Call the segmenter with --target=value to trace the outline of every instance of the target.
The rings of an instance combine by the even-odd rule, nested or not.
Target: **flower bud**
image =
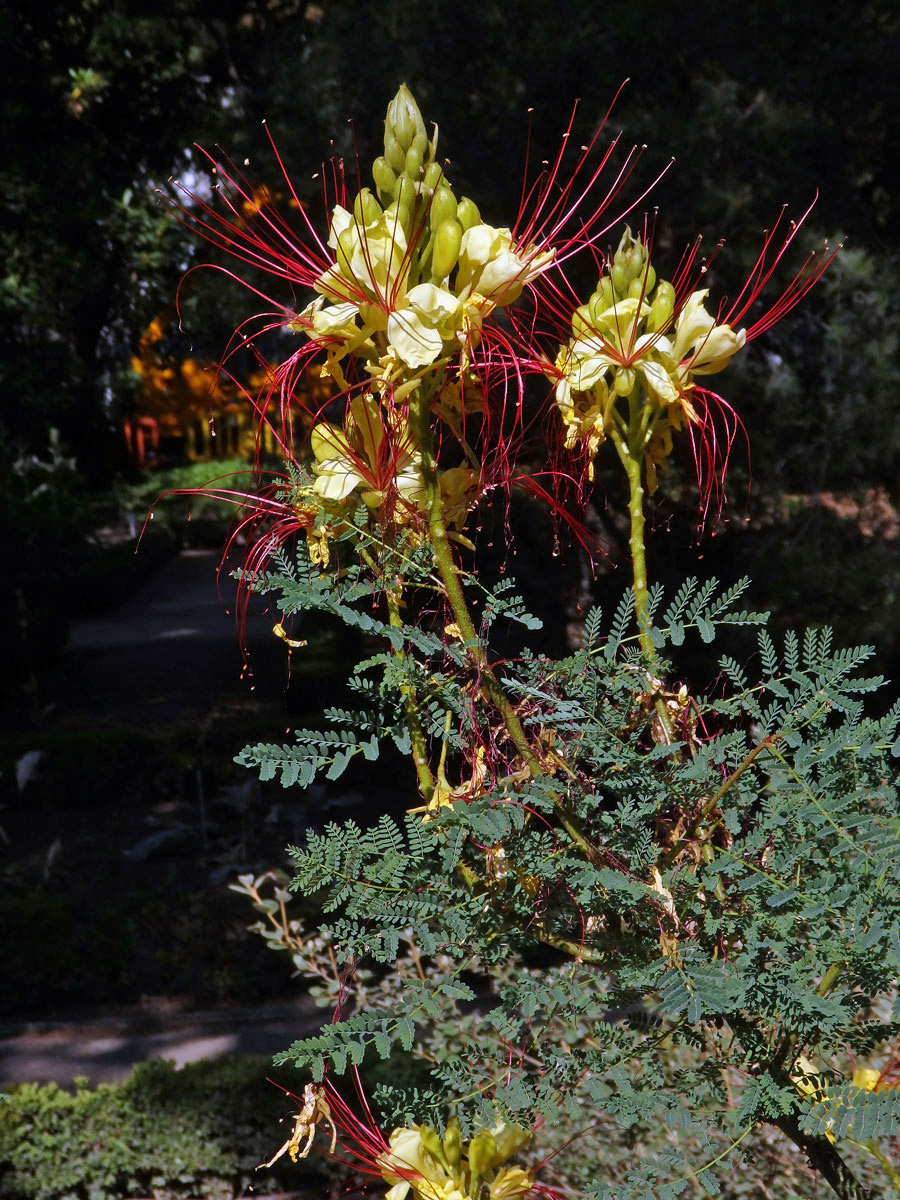
[[[476,225],[481,223],[481,216],[478,208],[474,201],[465,196],[458,202],[456,218],[464,231]]]
[[[497,1151],[495,1140],[492,1134],[488,1130],[483,1130],[474,1137],[469,1144],[468,1157],[470,1169],[473,1175],[482,1177],[493,1166]]]
[[[631,247],[627,254],[626,260],[629,279],[629,283],[635,281],[641,275],[646,257],[646,253],[643,244],[639,242],[635,242]]]
[[[406,238],[410,239],[412,228],[412,208],[401,202],[396,205],[397,218],[400,225]]]
[[[360,226],[367,226],[378,222],[382,219],[383,211],[377,201],[368,188],[363,188],[355,199],[353,209],[355,219]]]
[[[463,230],[459,222],[453,219],[446,219],[437,227],[432,254],[432,271],[435,278],[443,279],[450,275],[457,262]]]
[[[590,302],[591,313],[595,320],[604,312],[614,305],[615,298],[613,282],[608,276],[602,276]]]
[[[613,283],[618,294],[623,297],[628,293],[629,286],[633,280],[640,276],[647,261],[647,252],[643,241],[633,236],[630,227],[626,226],[613,260],[612,277]]]
[[[383,156],[375,159],[372,168],[373,179],[379,192],[383,194],[392,195],[394,185],[396,181],[396,174],[387,159]]]
[[[352,226],[348,226],[338,235],[335,256],[336,264],[341,275],[349,281],[355,282],[355,276],[351,264],[353,255],[358,239],[358,235]]]
[[[399,174],[405,169],[405,151],[395,137],[386,132],[384,142],[385,156],[393,170]]]
[[[445,185],[441,185],[435,190],[430,212],[431,227],[436,230],[447,219],[457,220],[457,202],[454,194],[450,188]]]
[[[422,152],[415,146],[411,146],[406,154],[404,174],[409,178],[414,181],[419,179],[422,170],[423,160]]]
[[[461,1137],[457,1118],[453,1117],[448,1121],[444,1138],[444,1146],[447,1163],[452,1171],[457,1171],[460,1165],[461,1157]]]
[[[433,190],[438,186],[443,176],[441,165],[433,161],[428,163],[425,168],[423,180],[426,187]]]
[[[672,284],[664,280],[659,282],[652,302],[647,324],[648,332],[653,333],[664,327],[672,317],[675,301],[675,290]]]
[[[587,304],[578,307],[573,314],[572,319],[572,329],[573,333],[576,337],[591,332],[594,327],[594,320],[591,305]]]
[[[616,395],[623,397],[629,395],[633,392],[635,384],[635,371],[630,368],[621,368],[616,371],[614,387]]]
[[[412,211],[414,207],[417,196],[417,191],[416,186],[412,179],[404,174],[398,177],[393,190],[394,199]]]
[[[417,1128],[422,1142],[426,1150],[439,1160],[443,1160],[444,1155],[443,1141],[434,1126],[422,1124]]]
[[[423,155],[427,142],[427,135],[420,111],[412,95],[404,83],[400,87],[388,106],[385,122],[385,143],[386,153],[393,165],[393,159],[387,149],[388,137],[395,139],[404,155],[415,142]]]

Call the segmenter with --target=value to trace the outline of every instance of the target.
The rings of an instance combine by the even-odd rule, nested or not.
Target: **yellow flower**
[[[417,506],[425,498],[420,456],[412,444],[408,429],[399,426],[389,443],[378,403],[370,393],[354,396],[349,406],[343,430],[323,421],[314,426],[309,437],[314,457],[313,470],[317,477],[312,490],[325,501],[342,502],[360,487],[362,501],[370,508],[379,508],[391,487],[408,505]],[[403,510],[398,508],[397,518],[402,522]]]
[[[336,263],[322,274],[315,284],[315,289],[327,298],[339,302],[348,301],[360,307],[368,300],[377,308],[391,307],[402,300],[409,268],[406,236],[391,207],[384,211],[373,201],[377,214],[370,208],[366,222],[362,224],[355,214],[338,205],[333,210],[328,244],[335,252]]]
[[[747,333],[743,330],[736,332],[727,324],[718,325],[703,306],[709,289],[693,292],[677,316],[672,356],[679,365],[679,376],[686,381],[689,375],[715,373],[725,368],[733,355],[745,345]]]
[[[429,283],[422,283],[412,288],[406,296],[406,306],[394,310],[387,319],[387,337],[400,359],[408,366],[414,369],[430,366],[442,354],[445,344],[453,342],[461,321],[461,306],[458,298],[448,291]]]
[[[511,304],[521,295],[524,285],[542,273],[553,259],[553,251],[546,251],[526,257],[512,248],[512,234],[508,228],[496,228],[480,222],[463,232],[460,245],[456,289],[459,295],[477,293],[494,306],[502,307]]]

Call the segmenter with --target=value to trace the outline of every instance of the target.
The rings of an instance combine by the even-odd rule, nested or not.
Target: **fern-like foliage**
[[[335,779],[357,755],[373,761],[384,739],[409,749],[403,697],[413,693],[426,742],[462,784],[428,809],[371,825],[333,824],[292,848],[295,890],[319,900],[348,980],[365,964],[384,973],[414,945],[423,969],[384,1007],[350,1012],[281,1056],[318,1077],[396,1053],[425,1052],[431,1081],[412,1093],[388,1087],[379,1094],[389,1119],[440,1122],[449,1105],[467,1130],[497,1120],[589,1123],[599,1108],[622,1127],[686,1129],[713,1149],[729,1103],[728,1135],[740,1141],[758,1121],[800,1121],[808,1136],[861,1139],[893,1135],[898,1115],[893,1093],[863,1093],[847,1084],[848,1055],[870,1059],[900,1031],[894,988],[900,961],[900,810],[896,787],[900,704],[874,718],[862,706],[881,681],[863,673],[869,649],[836,650],[826,629],[774,643],[763,615],[740,606],[747,586],[688,580],[671,599],[653,593],[654,645],[673,654],[692,636],[709,645],[736,626],[757,627],[757,653],[750,661],[722,654],[716,687],[706,696],[665,684],[676,670],[660,658],[651,671],[639,653],[632,595],[626,596],[607,622],[596,608],[586,615],[582,647],[559,661],[527,653],[497,669],[502,686],[535,749],[537,767],[502,742],[483,705],[468,649],[454,633],[383,620],[354,572],[321,581],[301,562],[267,579],[288,612],[314,607],[342,616],[352,606],[354,625],[387,644],[359,665],[351,680],[365,707],[328,712],[331,729],[298,731],[292,746],[256,746],[239,760],[286,784],[308,785],[320,770]],[[596,1196],[666,1195],[666,1164],[641,1165],[616,1193],[597,1187]],[[501,615],[532,626],[512,587],[502,586],[484,605],[484,631]],[[827,1092],[812,1096],[795,1082],[801,1054],[832,1074]],[[478,770],[486,744],[504,769]],[[549,957],[540,971],[529,967],[536,953]]]

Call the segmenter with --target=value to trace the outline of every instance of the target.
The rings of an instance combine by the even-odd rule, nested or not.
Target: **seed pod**
[[[648,332],[655,332],[664,327],[671,318],[674,310],[675,298],[675,290],[671,283],[663,280],[657,285],[647,323]]]
[[[459,222],[451,218],[442,222],[436,230],[432,254],[432,271],[435,278],[443,279],[450,275],[457,262],[463,230]]]
[[[458,204],[456,218],[461,225],[464,231],[469,229],[481,223],[481,216],[478,207],[470,198],[463,196]]]
[[[449,187],[442,185],[435,191],[430,211],[431,229],[437,229],[444,221],[449,219],[456,220],[458,207],[455,195]]]
[[[379,192],[383,194],[391,195],[396,178],[396,174],[386,158],[382,156],[375,159],[372,168],[373,179]]]

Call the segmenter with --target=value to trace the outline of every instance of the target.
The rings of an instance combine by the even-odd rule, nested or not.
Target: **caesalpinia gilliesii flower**
[[[386,1194],[386,1200],[406,1200],[411,1190],[416,1200],[478,1200],[485,1188],[491,1200],[510,1200],[527,1195],[534,1187],[534,1174],[516,1166],[505,1165],[509,1159],[530,1140],[531,1133],[522,1127],[501,1122],[490,1131],[484,1130],[477,1134],[466,1144],[462,1143],[455,1118],[449,1122],[443,1139],[432,1126],[424,1125],[395,1129],[389,1138],[390,1150],[378,1160],[385,1181],[391,1185]]]
[[[326,1154],[388,1184],[385,1200],[405,1200],[412,1193],[413,1200],[517,1200],[535,1190],[550,1200],[563,1200],[554,1188],[535,1182],[536,1171],[509,1164],[509,1160],[531,1140],[532,1132],[518,1125],[500,1121],[490,1130],[483,1130],[463,1142],[456,1117],[449,1119],[443,1138],[432,1125],[422,1124],[395,1128],[387,1140],[373,1115],[355,1067],[351,1069],[356,1095],[352,1108],[327,1077],[323,1084],[307,1084],[302,1096],[292,1096],[300,1105],[292,1134],[274,1156],[260,1166],[269,1167],[287,1153],[294,1162],[312,1152],[320,1129],[331,1142]]]
[[[571,339],[558,352],[553,371],[556,403],[565,427],[565,444],[570,450],[582,443],[588,452],[590,477],[597,448],[614,432],[635,434],[634,405],[641,407],[640,427],[649,490],[656,488],[656,468],[671,453],[673,432],[692,424],[702,438],[707,431],[709,401],[730,412],[726,402],[697,383],[697,378],[721,372],[744,346],[786,314],[816,282],[834,255],[810,256],[773,306],[747,328],[738,328],[802,224],[802,220],[792,227],[770,263],[767,257],[778,227],[773,228],[739,298],[724,315],[713,316],[707,308],[709,289],[691,289],[690,282],[697,245],[684,258],[674,283],[659,280],[650,262],[647,243],[626,228],[616,253],[589,301],[573,313]]]
[[[425,490],[420,453],[414,443],[404,416],[395,409],[385,409],[371,393],[356,394],[349,404],[342,428],[322,420],[311,429],[310,439],[315,479],[311,491],[334,516],[340,517],[344,503],[356,494],[369,509],[379,509],[389,500],[394,524],[401,526],[413,522],[424,503]],[[446,523],[453,528],[461,527],[477,494],[477,478],[473,469],[454,467],[440,472],[439,483]]]
[[[367,187],[360,192],[351,211],[339,205],[333,209],[328,243],[335,255],[334,264],[321,273],[313,285],[321,297],[300,314],[313,336],[327,335],[330,347],[329,369],[349,353],[369,360],[374,380],[386,384],[433,366],[439,359],[477,346],[483,321],[495,308],[509,305],[552,261],[554,251],[514,246],[512,231],[483,223],[475,203],[464,196],[458,203],[435,157],[435,143],[428,140],[420,111],[403,85],[390,105],[385,126],[385,155],[374,162],[373,171],[378,197]]]

